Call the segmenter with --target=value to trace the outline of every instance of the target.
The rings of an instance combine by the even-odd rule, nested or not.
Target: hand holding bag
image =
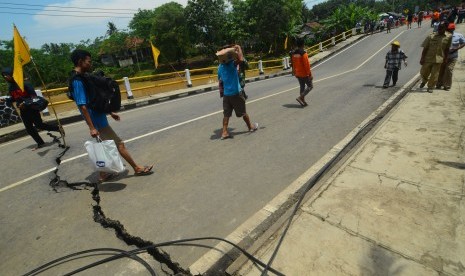
[[[113,140],[101,140],[100,137],[97,137],[97,141],[86,141],[84,145],[87,151],[92,165],[95,170],[100,172],[115,173],[119,173],[124,171],[125,169],[116,145]]]
[[[29,98],[24,100],[24,104],[27,108],[39,111],[41,111],[48,107],[49,102],[44,98],[39,96],[35,96],[37,97]]]

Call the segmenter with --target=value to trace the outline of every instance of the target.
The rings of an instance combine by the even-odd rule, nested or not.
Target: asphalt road
[[[120,222],[129,234],[154,243],[185,238],[209,236],[225,237],[296,179],[375,110],[399,88],[419,72],[420,45],[430,28],[426,27],[419,29],[394,29],[391,34],[380,33],[369,36],[313,67],[314,87],[307,99],[309,106],[302,109],[295,100],[298,94],[298,82],[290,75],[247,84],[246,89],[249,96],[247,110],[252,120],[259,123],[259,131],[249,134],[242,119],[232,118],[229,125],[233,139],[219,140],[222,118],[221,101],[216,91],[144,107],[121,113],[122,122],[110,122],[115,130],[127,143],[127,147],[138,163],[145,164],[155,163],[155,173],[149,176],[133,177],[131,171],[112,181],[100,186],[100,205],[106,216]],[[98,247],[115,247],[127,250],[132,249],[117,238],[112,230],[105,229],[93,221],[91,188],[77,191],[64,188],[53,191],[49,185],[55,165],[55,158],[62,150],[53,144],[32,153],[33,140],[28,137],[0,145],[1,172],[0,187],[0,260],[0,270],[12,274],[24,273],[52,259],[81,250]],[[69,183],[95,180],[96,175],[89,166],[83,143],[89,139],[88,128],[81,122],[66,126],[67,143],[72,146],[62,159],[58,174]],[[409,65],[400,71],[397,87],[381,88],[384,78],[384,58],[392,39],[400,40],[401,47],[408,57]],[[209,249],[195,246],[177,246],[163,248],[180,267],[187,268]],[[132,261],[124,260],[103,266],[106,275],[123,271],[144,275],[144,270]],[[59,273],[92,261],[94,257],[79,260],[54,269]],[[214,245],[215,241],[204,244]],[[154,264],[150,257],[144,256]]]

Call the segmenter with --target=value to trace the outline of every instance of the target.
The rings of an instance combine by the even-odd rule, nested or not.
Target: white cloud
[[[34,46],[42,45],[51,42],[55,43],[66,42],[71,42],[75,43],[83,40],[92,39],[104,35],[107,29],[107,25],[110,21],[114,23],[118,29],[122,30],[127,29],[132,16],[140,9],[153,9],[161,5],[173,1],[165,0],[133,0],[129,1],[125,0],[72,0],[72,1],[50,4],[40,12],[32,17],[35,23],[28,37],[34,41]],[[66,16],[52,16],[40,15],[41,13],[50,14],[60,14],[55,6],[68,7],[67,11],[76,11],[76,13],[62,12],[61,14]],[[186,7],[187,0],[181,0],[176,2]],[[82,7],[87,9],[76,9],[72,7]],[[113,11],[114,18],[108,13]],[[83,16],[87,15],[89,17],[76,17],[76,15]],[[112,11],[107,9],[122,9]],[[92,16],[106,16],[104,17],[90,17]],[[118,17],[129,17],[127,18],[116,18]]]

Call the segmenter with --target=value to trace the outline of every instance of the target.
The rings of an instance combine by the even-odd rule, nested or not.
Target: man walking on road
[[[420,63],[422,66],[420,72],[422,79],[420,86],[422,89],[428,82],[428,87],[427,91],[432,93],[438,79],[438,77],[441,66],[442,63],[447,61],[448,54],[451,43],[451,36],[445,33],[446,27],[446,22],[441,22],[438,27],[438,32],[428,35],[422,44],[423,50],[421,56]]]
[[[92,64],[91,61],[91,54],[84,50],[77,49],[72,52],[71,59],[75,67],[70,82],[70,86],[69,88],[76,103],[89,128],[91,137],[95,137],[99,136],[102,140],[114,140],[120,154],[132,167],[136,176],[147,175],[153,173],[152,169],[154,165],[148,166],[140,166],[135,162],[127,150],[121,138],[116,134],[108,123],[107,114],[93,110],[88,107],[89,99],[86,89],[85,75],[91,71]],[[99,181],[103,182],[115,175],[104,173],[100,173],[100,177]],[[119,121],[121,116],[111,111],[110,115],[114,120]]]
[[[221,140],[232,138],[228,131],[229,120],[232,114],[234,110],[237,117],[242,117],[246,124],[250,132],[255,132],[258,128],[258,123],[251,123],[249,116],[246,112],[246,100],[242,94],[241,96],[241,88],[239,80],[239,77],[236,65],[242,62],[243,57],[241,49],[239,45],[235,45],[231,48],[224,49],[221,51],[217,52],[217,56],[225,56],[225,58],[221,60],[218,70],[218,77],[220,84],[220,94],[223,98],[223,114],[224,114],[222,131]]]
[[[417,24],[418,28],[421,28],[422,20],[423,22],[424,13],[423,11],[419,11],[417,20]]]
[[[33,87],[27,83],[24,84],[24,90],[21,89],[13,78],[13,68],[4,68],[1,73],[3,77],[8,84],[8,88],[10,96],[6,101],[10,104],[15,102],[20,111],[20,116],[27,132],[38,145],[32,149],[36,150],[43,147],[45,143],[39,134],[37,129],[60,132],[62,136],[66,135],[62,127],[57,125],[51,125],[44,123],[41,117],[40,111],[30,108],[24,104],[27,99],[38,97]]]
[[[313,79],[311,71],[310,64],[308,57],[308,55],[304,49],[304,39],[298,39],[296,43],[298,48],[292,53],[292,66],[295,77],[297,78],[300,85],[300,96],[296,99],[303,108],[308,105],[305,100],[305,96],[313,89],[313,85],[312,81]]]
[[[382,88],[387,88],[389,85],[392,76],[393,86],[395,86],[398,79],[398,72],[401,68],[401,64],[403,60],[405,66],[407,66],[406,58],[408,57],[405,54],[400,48],[400,41],[393,41],[391,44],[391,49],[386,55],[386,61],[384,67],[386,70],[386,74],[384,83]]]
[[[451,88],[453,71],[458,57],[458,50],[465,46],[465,39],[463,35],[459,33],[455,32],[455,24],[450,22],[448,26],[448,30],[452,35],[452,40],[450,48],[448,54],[447,62],[443,66],[440,73],[436,87],[436,88],[440,89],[444,85],[444,90],[448,91]]]

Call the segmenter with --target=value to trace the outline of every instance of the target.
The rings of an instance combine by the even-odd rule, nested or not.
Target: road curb
[[[254,242],[265,233],[267,229],[289,210],[308,189],[309,185],[314,184],[315,180],[319,179],[323,173],[332,167],[360,141],[366,134],[372,130],[383,117],[387,115],[392,108],[411,90],[420,79],[420,75],[417,74],[360,124],[355,128],[326,154],[298,178],[294,181],[283,191],[229,235],[225,239],[247,250],[253,246],[258,247]],[[248,260],[243,256],[240,260],[241,252],[225,242],[220,242],[189,267],[189,269],[193,275],[215,275],[224,274],[226,270],[235,272],[240,267]]]

